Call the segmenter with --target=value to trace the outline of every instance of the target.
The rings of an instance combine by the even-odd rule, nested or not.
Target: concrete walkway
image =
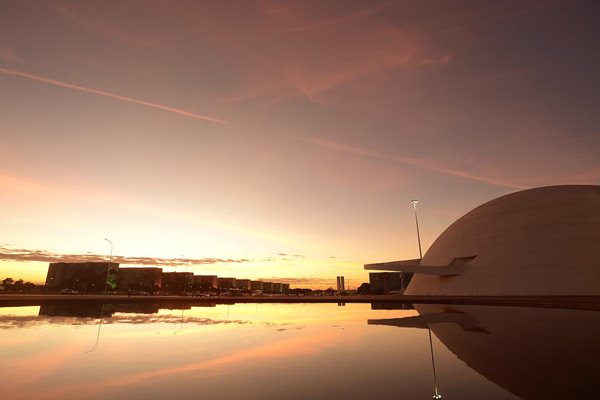
[[[216,304],[251,303],[400,303],[484,305],[536,307],[600,310],[600,296],[415,296],[393,295],[313,296],[284,296],[220,297],[170,296],[133,296],[129,297],[125,295],[73,295],[49,294],[0,294],[0,307],[16,306],[37,305],[48,303],[96,302],[107,303],[127,303],[148,302],[152,303],[171,302],[181,302],[195,304],[201,304],[205,303]]]

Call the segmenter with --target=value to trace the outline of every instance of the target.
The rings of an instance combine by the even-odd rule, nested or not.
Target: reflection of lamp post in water
[[[104,302],[101,306],[101,310],[97,333],[96,341],[93,347],[85,352],[88,353],[94,351],[97,347],[99,343],[100,334],[103,321]],[[113,245],[112,241],[106,238],[103,239],[110,244],[111,250],[110,249],[109,263],[107,269],[104,295],[105,297],[108,287],[109,275],[112,263]]]
[[[173,334],[177,334],[182,331],[183,324],[184,320],[184,313],[185,309],[184,308],[183,309],[184,305],[182,305],[182,311],[181,316],[179,329],[174,332]]]
[[[112,241],[106,238],[103,239],[108,242],[110,245],[110,250],[109,263],[107,269],[106,279],[105,286],[105,291],[104,295],[106,296],[106,293],[108,289],[109,276],[112,262],[113,249],[113,245]]]
[[[99,342],[100,334],[103,320],[104,302],[101,306],[100,320],[98,326],[96,341],[93,347],[86,351],[85,353],[87,353],[95,351],[98,346]]]
[[[432,340],[431,330],[428,328],[430,347],[432,364],[434,381],[434,394],[433,399],[436,400],[442,399],[442,397],[439,393],[438,391],[437,378],[435,365],[433,349]]]

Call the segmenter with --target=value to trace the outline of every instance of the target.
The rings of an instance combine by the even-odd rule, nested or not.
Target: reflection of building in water
[[[54,303],[41,305],[39,315],[44,316],[59,316],[68,317],[91,318],[111,317],[115,313],[153,314],[158,312],[160,306],[156,303],[142,303],[112,304],[114,303],[105,304],[93,302],[77,303]]]
[[[161,309],[176,310],[188,310],[194,307],[215,307],[216,303],[201,303],[193,304],[189,302],[146,302],[124,303],[108,303],[104,304],[97,302],[92,302],[78,303],[70,302],[68,303],[57,303],[41,304],[39,314],[41,316],[90,318],[111,317],[115,313],[154,314]]]
[[[390,272],[383,272],[373,273],[369,273],[370,288],[373,294],[387,294],[392,291],[403,292],[411,280],[413,275],[412,273]]]
[[[218,288],[221,289],[235,289],[236,287],[236,278],[228,277],[219,277],[218,280]]]
[[[371,302],[371,309],[374,310],[410,310],[414,309],[413,305],[411,303],[401,302]]]
[[[193,290],[209,290],[218,288],[218,279],[216,275],[194,275],[194,279]]]
[[[187,291],[190,291],[192,287],[194,282],[193,273],[189,272],[162,272],[161,281],[161,291],[168,293],[176,294],[183,293],[187,284]]]
[[[162,306],[158,303],[148,302],[139,302],[135,303],[125,303],[109,304],[105,305],[105,311],[107,308],[113,312],[124,313],[149,314],[153,314],[157,313]]]
[[[156,292],[160,291],[162,279],[162,268],[120,268],[118,273],[117,286],[118,290],[128,290],[128,289],[144,291],[150,293]]]
[[[75,263],[59,262],[49,264],[46,281],[46,287],[52,291],[56,290],[71,289],[83,292],[99,292],[104,291],[107,284],[107,271],[109,268],[109,262],[87,262]],[[119,263],[110,263],[110,270],[108,274],[108,283],[109,289],[116,289],[117,272],[119,268]]]
[[[251,280],[247,279],[237,279],[236,282],[236,288],[242,290],[246,291],[250,291],[251,289]]]
[[[456,221],[439,236],[421,260],[417,259],[365,265],[365,269],[410,272],[417,273],[405,292],[412,295],[600,295],[600,186],[571,185],[544,187],[517,192],[493,200],[474,209]]]
[[[421,316],[383,320],[369,320],[369,324],[388,325],[402,327],[429,328],[449,350],[470,367],[491,381],[523,399],[587,399],[596,398],[596,385],[598,373],[597,361],[600,357],[600,346],[597,341],[600,336],[600,312],[575,310],[516,307],[440,305],[414,305]],[[439,376],[443,376],[444,371],[438,369]]]
[[[162,309],[177,310],[188,310],[192,308],[192,303],[190,302],[180,302],[174,301],[176,302],[161,302],[160,305],[161,310]]]
[[[77,303],[69,302],[71,303],[59,304],[54,303],[46,304],[41,304],[39,312],[39,316],[66,317],[95,318],[99,318],[102,316],[109,316],[113,313],[108,312],[108,305],[105,305],[105,311],[102,310],[103,306],[101,303]]]

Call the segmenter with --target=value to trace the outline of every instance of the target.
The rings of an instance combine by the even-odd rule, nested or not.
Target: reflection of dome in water
[[[443,276],[415,274],[405,294],[416,295],[600,295],[600,186],[553,186],[526,190],[504,196],[479,206],[462,217],[445,230],[432,245],[421,261],[420,266],[465,266],[459,275]]]
[[[598,339],[600,332],[600,311],[588,311],[534,308],[437,305],[415,305],[421,316],[433,332],[447,348],[470,367],[494,383],[520,397],[527,400],[572,399],[588,399],[597,398],[597,361],[600,354]],[[437,374],[441,376],[445,373],[440,369]]]

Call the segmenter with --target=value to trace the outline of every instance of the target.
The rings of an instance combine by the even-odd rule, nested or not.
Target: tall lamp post
[[[108,289],[108,284],[110,269],[111,269],[113,250],[113,242],[110,240],[106,238],[103,239],[108,242],[110,245],[110,250],[109,263],[107,269],[106,279],[105,284],[105,291],[104,295],[106,296],[106,293]]]
[[[419,251],[420,259],[422,259],[422,249],[421,245],[419,227],[417,210],[417,206],[418,200],[414,199],[411,202],[414,208],[417,234]]]

